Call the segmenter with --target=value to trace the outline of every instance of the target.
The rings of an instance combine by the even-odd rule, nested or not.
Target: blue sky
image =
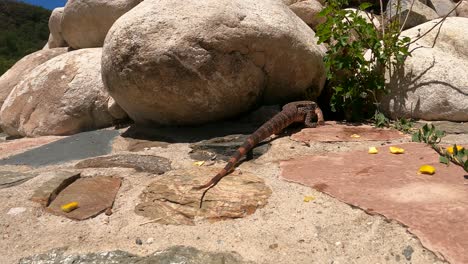
[[[68,0],[20,0],[21,2],[25,2],[30,4],[44,7],[51,10],[55,8],[56,7],[63,7],[67,1]]]

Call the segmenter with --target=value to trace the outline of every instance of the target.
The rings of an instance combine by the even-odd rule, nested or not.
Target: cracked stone
[[[55,174],[51,179],[44,183],[38,188],[34,192],[31,198],[32,201],[37,202],[43,206],[43,207],[47,207],[51,201],[55,199],[58,194],[65,188],[80,177],[80,173],[76,172],[66,171],[58,171],[53,173]]]
[[[204,184],[219,172],[220,168],[204,167],[197,167],[196,169],[186,170],[171,171],[164,177],[159,178],[149,185],[140,196],[141,202],[135,207],[135,212],[140,215],[153,219],[155,223],[178,225],[194,225],[196,220],[206,219],[210,221],[215,221],[232,218],[240,218],[254,213],[257,209],[266,205],[268,199],[271,194],[271,189],[265,185],[263,179],[248,173],[242,173],[241,175],[236,171],[227,176],[214,187],[207,192],[204,200],[202,209],[199,208],[199,204],[200,198],[204,190],[193,190],[193,186],[198,186]]]
[[[99,176],[101,177],[80,178],[61,191],[54,200],[53,199],[48,207],[48,211],[54,214],[67,217],[76,220],[84,220],[96,216],[105,211],[113,206],[114,200],[121,184],[121,179],[116,177],[107,177]],[[72,202],[78,202],[78,208],[70,212],[66,213],[61,210],[61,206]]]
[[[93,158],[81,161],[74,166],[81,169],[86,168],[104,168],[115,167],[132,168],[138,171],[142,171],[157,174],[162,174],[172,169],[171,166],[171,161],[166,158],[150,155],[126,154],[119,154],[115,155],[100,157]]]

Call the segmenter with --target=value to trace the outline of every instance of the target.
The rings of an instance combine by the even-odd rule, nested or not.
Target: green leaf
[[[447,157],[443,156],[439,156],[439,162],[447,165],[449,164],[449,159]]]
[[[364,10],[363,11],[372,6],[372,4],[367,2],[365,2],[359,5],[359,7],[360,10]]]

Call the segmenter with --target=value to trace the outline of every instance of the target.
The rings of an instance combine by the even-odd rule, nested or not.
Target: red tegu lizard
[[[198,190],[207,188],[203,193],[200,202],[200,208],[201,208],[204,197],[207,191],[213,187],[224,177],[233,170],[236,164],[244,155],[250,151],[259,143],[263,140],[274,134],[277,134],[287,127],[291,124],[297,122],[304,123],[306,127],[312,128],[324,124],[324,118],[321,110],[315,102],[309,101],[298,101],[286,104],[278,114],[264,124],[253,133],[247,139],[230,159],[227,164],[218,174],[205,184],[194,188]],[[313,117],[317,117],[317,122],[312,122]]]

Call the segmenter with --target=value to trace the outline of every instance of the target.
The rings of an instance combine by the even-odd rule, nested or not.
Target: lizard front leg
[[[304,121],[304,123],[305,127],[310,128],[314,128],[318,126],[319,125],[324,125],[324,121],[323,114],[320,108],[318,106],[313,110],[311,110],[307,111]],[[313,118],[313,117],[317,116],[317,122],[312,122]]]

